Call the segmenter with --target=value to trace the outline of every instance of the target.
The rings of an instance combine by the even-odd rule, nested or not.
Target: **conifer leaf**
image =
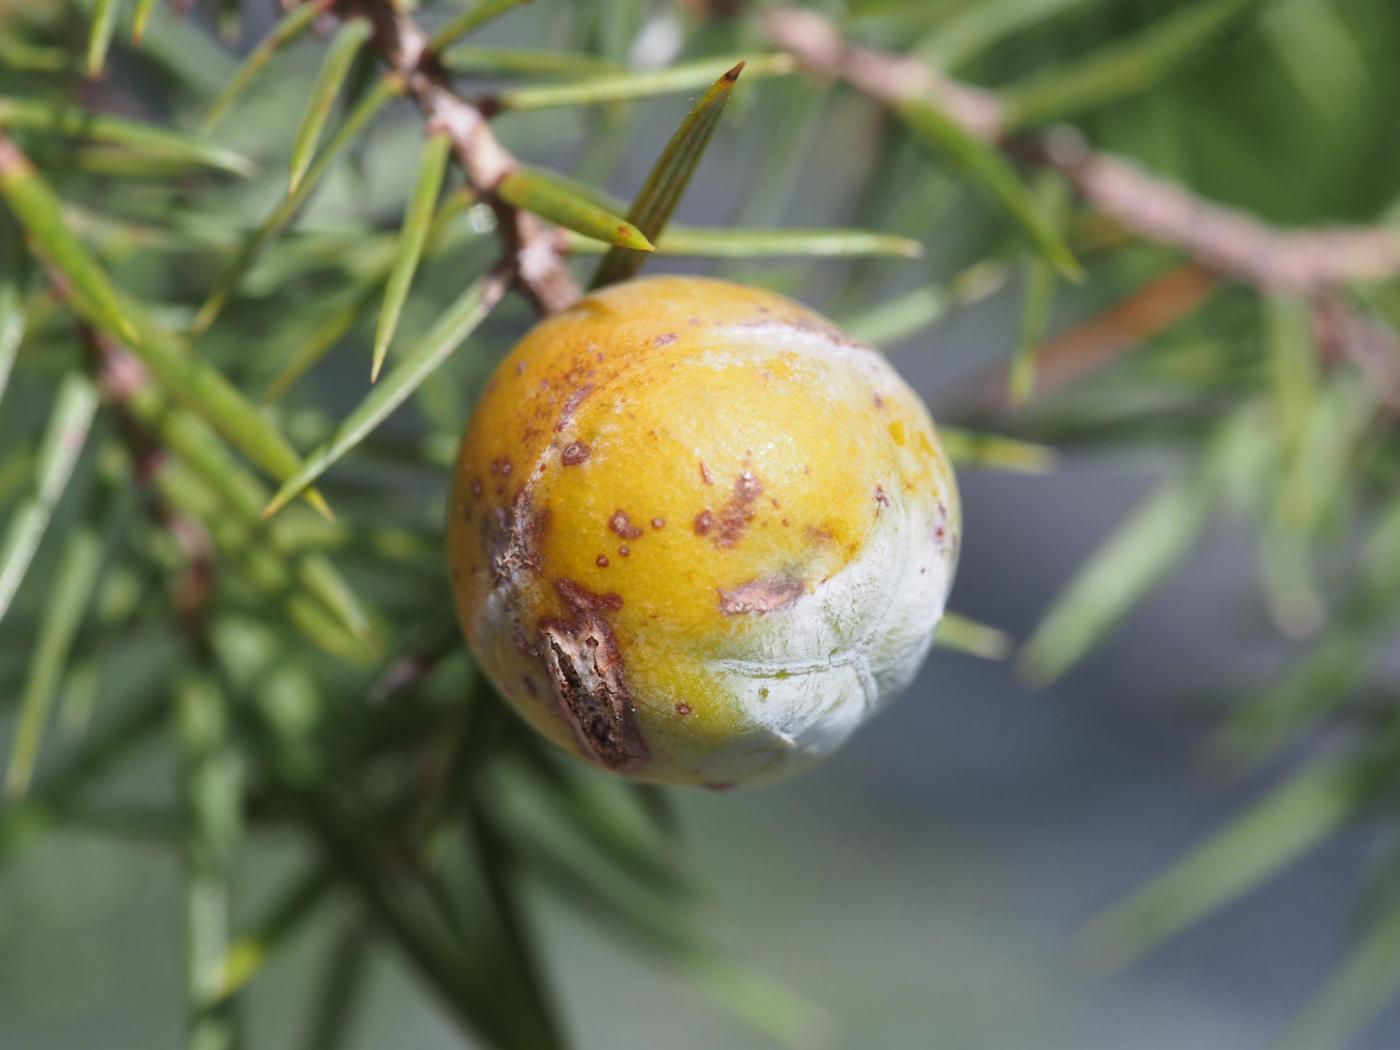
[[[50,73],[60,73],[69,69],[72,64],[72,57],[63,49],[35,45],[0,31],[0,67],[7,67],[16,71]]]
[[[228,79],[206,111],[200,123],[201,132],[208,133],[221,120],[238,97],[243,93],[279,50],[297,39],[325,9],[325,4],[311,0],[293,6],[258,44],[252,49],[233,75]]]
[[[103,543],[96,531],[83,524],[69,538],[46,601],[20,706],[19,718],[13,739],[5,780],[5,794],[12,799],[24,797],[30,784],[56,692],[63,675],[76,636],[95,588],[103,557]]]
[[[1056,273],[1044,255],[1036,255],[1027,262],[1021,319],[1017,334],[1017,341],[1008,370],[1008,398],[1013,407],[1022,406],[1029,400],[1034,390],[1036,369],[1036,353],[1043,339],[1050,316]],[[1067,185],[1055,174],[1045,174],[1036,187],[1036,199],[1048,221],[1057,232],[1063,229],[1063,216],[1068,200]]]
[[[18,128],[38,134],[54,135],[79,141],[131,148],[137,156],[170,165],[196,165],[245,177],[255,174],[255,167],[248,159],[225,147],[160,127],[105,114],[89,112],[69,104],[12,97],[0,96],[0,128]]]
[[[1004,631],[953,612],[945,612],[938,625],[934,640],[935,646],[990,660],[1002,660],[1008,655],[1012,647],[1011,639]]]
[[[1267,0],[1199,0],[1194,4],[1164,16],[1136,35],[1108,45],[1066,68],[1037,75],[1002,92],[1004,121],[1010,130],[1059,119],[1146,90],[1198,55],[1242,14]]]
[[[343,1050],[350,1032],[357,1005],[362,999],[360,991],[366,975],[372,941],[369,924],[358,916],[344,923],[333,944],[323,957],[324,973],[317,992],[315,1012],[312,1018],[306,1044],[307,1050]]]
[[[28,159],[0,134],[0,193],[40,254],[70,281],[74,290],[101,321],[129,340],[135,337],[136,329],[115,289],[67,224],[58,201]]]
[[[118,11],[118,0],[94,0],[90,22],[86,58],[86,70],[89,78],[98,79],[103,75],[107,56],[115,29]]]
[[[941,443],[949,458],[962,467],[1007,470],[1028,473],[1045,473],[1054,467],[1056,459],[1055,451],[1047,446],[1034,444],[999,435],[946,426],[937,428]]]
[[[881,303],[844,320],[841,327],[851,338],[868,345],[884,348],[896,346],[943,319],[948,313],[951,303],[949,295],[939,288],[924,287],[916,289],[892,301]]]
[[[1251,769],[1267,761],[1289,742],[1316,724],[1318,719],[1336,708],[1368,675],[1400,611],[1400,503],[1395,503],[1378,517],[1367,536],[1357,573],[1357,584],[1327,630],[1293,666],[1268,688],[1244,701],[1216,729],[1211,741],[1212,753],[1233,769]]]
[[[402,92],[403,84],[397,76],[390,74],[381,78],[374,87],[352,110],[338,130],[316,156],[295,190],[279,203],[259,227],[248,237],[222,273],[192,323],[191,328],[195,334],[203,332],[211,325],[253,261],[263,249],[296,215],[334,163],[388,101]]]
[[[216,976],[212,983],[214,994],[223,1000],[232,996],[257,975],[263,964],[313,917],[334,886],[334,873],[327,866],[318,863],[311,866],[282,889],[260,919],[254,923],[252,932],[237,937],[231,940],[216,970]]]
[[[505,283],[501,274],[491,274],[476,281],[447,309],[437,323],[421,341],[405,354],[401,360],[351,413],[338,426],[333,437],[310,454],[303,468],[286,481],[263,511],[264,518],[273,515],[358,444],[451,355],[491,311],[504,293]]]
[[[1107,954],[1111,962],[1122,966],[1205,915],[1236,900],[1334,833],[1372,799],[1384,782],[1384,763],[1349,756],[1320,760],[1291,777],[1192,852],[1094,921],[1088,932],[1089,942]]]
[[[220,965],[227,953],[231,919],[231,881],[241,834],[244,773],[232,729],[232,702],[208,671],[187,672],[175,685],[174,717],[186,824],[184,840],[187,1027],[191,1047],[231,1047],[235,1022],[231,1003],[219,994]]]
[[[264,389],[263,400],[270,402],[278,401],[349,332],[377,289],[381,275],[377,273],[326,296],[314,314],[299,318],[297,325],[288,325],[288,344],[297,348]]]
[[[628,212],[628,219],[651,241],[662,234],[699,163],[745,65],[741,62],[724,72],[696,102],[669,141],[647,178]],[[606,254],[598,266],[590,287],[594,289],[632,277],[640,270],[644,257],[636,253],[614,249]]]
[[[429,135],[422,152],[419,171],[400,233],[395,257],[385,289],[384,298],[376,328],[372,359],[371,383],[377,379],[398,324],[402,309],[426,242],[451,153],[452,140],[445,132]]]
[[[133,46],[139,46],[144,36],[150,20],[160,0],[137,0],[135,9],[132,17],[131,38]]]
[[[5,214],[0,214],[0,402],[2,402],[24,337],[27,319],[23,288],[23,260],[18,232]]]
[[[208,498],[188,509],[208,525],[220,525],[220,540],[241,550],[251,547],[256,533],[246,527],[240,535],[230,534],[231,520],[256,527],[269,493],[261,481],[230,455],[220,438],[192,413],[170,402],[150,387],[137,390],[126,403],[134,416],[151,429],[176,458],[198,477],[199,484],[214,492],[222,503],[211,507]],[[313,552],[302,552],[293,521],[283,517],[264,535],[256,535],[257,547],[264,557],[289,564],[274,569],[276,591],[284,591],[295,580],[328,612],[339,631],[359,641],[359,654],[378,651],[379,641],[366,611],[354,592],[329,562]],[[357,647],[343,645],[338,634],[332,651],[340,652]],[[319,631],[315,640],[324,641],[329,637],[326,631]],[[167,480],[158,475],[158,484]]]
[[[1289,1026],[1277,1044],[1278,1050],[1334,1050],[1347,1045],[1400,991],[1400,904],[1392,904],[1388,910],[1360,931],[1358,940],[1341,962],[1340,966]]]
[[[651,242],[635,225],[603,208],[576,190],[570,182],[556,178],[538,169],[521,167],[507,174],[496,187],[496,194],[506,202],[580,234],[630,251],[651,252],[655,250]]]
[[[1086,562],[1063,591],[1023,649],[1019,661],[1024,672],[1037,683],[1050,683],[1074,665],[1124,617],[1190,548],[1206,526],[1228,483],[1256,468],[1268,444],[1259,440],[1254,414],[1243,409],[1221,424],[1198,462],[1188,474],[1163,482]]]
[[[345,83],[353,62],[372,34],[372,26],[368,18],[356,17],[342,23],[332,40],[308,97],[307,104],[297,130],[290,158],[289,194],[294,193],[310,165],[335,101]]]
[[[451,19],[435,32],[430,39],[428,49],[434,53],[440,53],[447,47],[523,3],[530,0],[476,0],[473,6],[466,11]]]
[[[616,65],[594,55],[554,51],[469,47],[452,48],[440,56],[444,66],[452,72],[467,74],[497,76],[572,76],[595,75],[621,72]]]
[[[739,63],[750,79],[789,74],[797,69],[795,60],[784,52],[754,56],[742,61],[734,58],[708,59],[658,70],[606,74],[555,84],[525,86],[504,91],[497,98],[504,110],[520,111],[565,106],[588,105],[691,91],[711,85]]]
[[[885,256],[916,258],[922,254],[922,244],[910,238],[861,230],[827,229],[778,229],[704,228],[679,225],[667,227],[653,247],[661,255],[718,258],[809,257],[823,258]],[[567,241],[571,252],[591,253],[607,251],[597,240],[571,235]]]
[[[953,69],[964,64],[988,48],[1014,33],[1039,25],[1063,13],[1101,0],[982,0],[978,4],[963,5],[950,17],[936,28],[918,48],[919,55],[944,69]]]
[[[1066,245],[1045,217],[1004,156],[972,134],[929,101],[917,98],[900,102],[895,108],[915,138],[926,147],[943,156],[981,193],[1006,214],[1024,238],[1064,276],[1078,281],[1083,270]]]
[[[0,619],[4,618],[22,581],[30,566],[37,548],[48,529],[57,503],[67,488],[75,466],[85,446],[98,403],[98,392],[91,380],[81,372],[70,372],[62,382],[36,459],[32,494],[14,510],[7,526],[3,545],[0,549]]]

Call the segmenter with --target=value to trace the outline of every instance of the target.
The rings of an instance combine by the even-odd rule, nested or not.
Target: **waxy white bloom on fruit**
[[[643,780],[716,786],[774,780],[824,757],[911,681],[932,640],[954,574],[961,521],[954,479],[925,408],[879,353],[848,340],[822,317],[775,294],[710,279],[658,276],[609,287],[537,325],[498,367],[465,435],[455,472],[447,543],[458,613],[480,666],[529,723],[560,746],[605,768]]]

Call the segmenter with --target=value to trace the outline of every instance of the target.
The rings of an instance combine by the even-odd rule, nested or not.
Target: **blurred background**
[[[1382,886],[1395,837],[1382,806],[1126,967],[1085,928],[1287,778],[1300,760],[1356,746],[1354,724],[1310,724],[1243,776],[1211,757],[1220,720],[1308,652],[1355,584],[1357,549],[1374,508],[1392,497],[1393,419],[1367,402],[1373,425],[1347,449],[1309,533],[1309,596],[1326,611],[1298,622],[1296,581],[1270,579],[1272,464],[1221,495],[1172,557],[1107,619],[1101,645],[1043,687],[1025,662],[936,649],[907,695],[817,771],[780,786],[723,793],[668,792],[683,830],[671,857],[698,887],[697,916],[725,947],[820,1007],[810,1046],[1011,1050],[1269,1047],[1367,929],[1366,894]],[[1057,448],[1048,470],[1004,470],[974,457],[960,468],[966,532],[952,609],[1024,643],[1076,573],[1148,495],[1196,468],[1207,428],[1234,406],[1268,393],[1273,345],[1259,291],[1226,279],[1203,306],[1154,331],[1129,333],[1116,359],[1016,410],[990,396],[1026,329],[1024,298],[1036,267],[999,210],[955,166],[927,156],[872,100],[838,84],[790,75],[742,84],[676,217],[701,226],[857,226],[919,239],[923,259],[651,260],[647,270],[715,273],[768,284],[873,334],[940,420]],[[1387,0],[1278,0],[1252,3],[1146,0],[814,3],[863,45],[914,54],[965,81],[992,89],[1075,75],[1109,55],[1064,119],[1092,144],[1281,227],[1384,223],[1400,187],[1394,103],[1400,96],[1400,15]],[[0,1048],[175,1047],[184,1029],[180,856],[158,838],[56,826],[0,863]],[[526,882],[527,912],[567,1029],[581,1048],[753,1049],[774,1044],[714,1006],[683,972],[611,935],[558,892]],[[480,31],[473,46],[589,52],[634,68],[767,49],[757,4],[534,1]],[[495,128],[516,155],[630,198],[696,91],[604,109],[502,113]],[[327,45],[311,36],[290,47],[215,133],[272,173],[216,192],[236,228],[253,226],[277,200],[293,128]],[[1073,334],[1183,261],[1181,249],[1106,231],[1089,208],[1067,205],[1066,238],[1089,272],[1083,283],[1057,282],[1037,344],[1075,346]],[[298,229],[394,231],[417,166],[421,125],[408,104],[397,104],[322,187]],[[246,1047],[301,1046],[305,1011],[349,904],[334,900],[266,964],[242,999]],[[373,948],[344,1046],[454,1047],[465,1041],[389,949]],[[374,302],[300,383],[282,418],[303,449],[362,397]],[[446,417],[461,419],[490,369],[530,320],[520,304],[500,313],[443,369],[438,407],[414,405],[386,423],[385,441],[420,442]],[[212,352],[256,387],[282,363],[257,342],[276,330],[279,302],[302,303],[339,288],[335,274],[310,274],[235,302],[233,330]],[[125,42],[119,31],[105,82],[64,89],[98,108],[191,126],[199,105],[162,81]],[[158,11],[151,34],[217,79],[264,34],[279,15],[265,0],[244,0],[238,36],[218,45],[218,16]],[[308,847],[286,828],[250,829],[235,872],[234,927],[251,920]],[[368,454],[336,468],[352,518],[386,486],[430,520],[444,482],[441,465],[397,476],[391,461]],[[102,797],[156,805],[170,797],[175,759],[153,747],[105,783]],[[209,285],[209,270],[173,275],[135,255],[111,263],[124,280],[177,311]],[[19,371],[0,411],[0,442],[30,442],[47,376]],[[138,692],[160,638],[138,632],[102,673],[101,705]],[[462,283],[460,264],[437,264],[409,298],[405,326],[421,332]],[[1386,1007],[1347,1045],[1376,1050],[1400,1045],[1400,1007]],[[4,641],[3,690],[16,693],[30,637],[20,622]],[[43,550],[18,608],[39,609],[53,558]],[[83,22],[67,12],[45,24],[45,46],[80,37]],[[1368,695],[1384,696],[1386,638],[1355,662],[1378,660]],[[1356,298],[1385,321],[1390,290],[1381,282]],[[440,24],[460,6],[422,4],[424,25]],[[0,62],[5,90],[33,75]],[[517,80],[486,76],[464,81],[482,92]],[[75,198],[101,190],[70,171]],[[0,1],[0,35],[20,19]],[[1390,973],[1394,959],[1379,954],[1369,975]]]

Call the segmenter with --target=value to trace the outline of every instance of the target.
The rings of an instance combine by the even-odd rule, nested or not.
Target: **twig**
[[[1183,251],[1202,267],[1270,292],[1312,295],[1353,282],[1370,282],[1400,275],[1400,236],[1391,230],[1369,227],[1285,230],[1273,227],[1246,213],[1208,201],[1126,159],[1094,150],[1076,129],[1060,124],[1036,133],[1014,134],[1007,130],[1003,106],[995,93],[946,78],[918,60],[847,44],[831,21],[811,12],[788,8],[771,11],[764,22],[770,39],[791,52],[813,73],[841,78],[878,101],[890,105],[920,97],[935,103],[973,135],[998,145],[1025,162],[1061,172],[1086,203],[1136,236]]]
[[[519,165],[514,156],[500,144],[491,129],[485,111],[456,92],[450,76],[429,48],[429,36],[416,24],[404,6],[388,0],[336,0],[335,11],[342,17],[366,16],[374,27],[373,43],[386,65],[403,79],[406,89],[425,117],[430,129],[450,135],[454,155],[471,185],[494,212],[512,258],[515,281],[543,312],[551,313],[567,307],[579,297],[579,289],[559,249],[553,230],[531,215],[504,203],[494,192],[501,180]]]

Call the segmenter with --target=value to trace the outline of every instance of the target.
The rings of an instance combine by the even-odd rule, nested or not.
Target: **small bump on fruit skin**
[[[710,279],[657,276],[605,288],[536,326],[498,367],[468,428],[457,463],[448,522],[448,550],[458,615],[481,668],[528,722],[555,743],[605,769],[648,781],[711,786],[757,783],[786,776],[822,758],[910,682],[932,639],[955,569],[961,526],[955,480],[922,403],[878,353],[849,340],[819,315],[772,293]]]

